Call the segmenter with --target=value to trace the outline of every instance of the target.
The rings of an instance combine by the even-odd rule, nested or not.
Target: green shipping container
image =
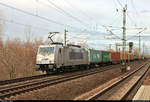
[[[88,50],[89,62],[92,63],[98,63],[102,62],[102,52],[97,50],[90,50],[92,49]]]
[[[110,52],[106,51],[101,51],[102,53],[102,62],[105,63],[110,62]]]
[[[138,56],[134,55],[134,59],[138,59]]]

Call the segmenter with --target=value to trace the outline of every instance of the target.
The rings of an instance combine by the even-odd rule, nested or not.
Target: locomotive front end
[[[53,70],[53,68],[55,64],[55,57],[54,59],[55,55],[54,57],[55,53],[55,47],[53,46],[46,46],[42,45],[44,46],[40,46],[38,50],[36,61],[36,70],[43,70],[41,71]]]

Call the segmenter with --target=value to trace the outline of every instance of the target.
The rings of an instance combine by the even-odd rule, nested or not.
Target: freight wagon
[[[96,64],[100,64],[102,61],[102,52],[98,50],[89,49],[88,52],[88,56],[90,65],[92,66]]]
[[[102,63],[110,63],[110,52],[106,51],[101,51],[102,55]]]
[[[75,69],[81,68],[85,68],[94,67],[97,65],[107,64],[112,63],[121,63],[123,54],[120,52],[112,52],[104,51],[89,49],[87,50],[78,46],[69,45],[65,46],[62,45],[64,44],[53,44],[51,45],[43,45],[39,46],[39,47],[36,60],[36,70],[38,70],[49,73],[49,72],[60,71]],[[128,53],[126,51],[125,57],[124,59],[128,61],[129,59],[130,61],[139,59],[139,58],[136,54]]]
[[[90,49],[88,51],[89,60],[90,66],[93,66],[102,64],[106,63],[110,63],[110,52],[106,51],[103,51]]]
[[[120,63],[121,61],[120,52],[110,52],[110,59],[111,63]]]
[[[143,57],[142,56],[138,56],[139,59],[141,60]]]
[[[134,55],[134,60],[138,60],[139,59],[137,55],[135,53]]]

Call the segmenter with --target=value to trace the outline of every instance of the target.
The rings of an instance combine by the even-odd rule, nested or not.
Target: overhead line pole
[[[141,46],[141,37],[139,32],[139,56],[140,58]]]
[[[144,28],[143,30],[139,32],[139,58],[141,54],[140,55],[141,51],[141,35],[140,34],[148,28]]]
[[[66,33],[68,32],[65,28],[64,33],[64,46],[68,45],[66,43]]]
[[[125,53],[126,49],[126,15],[127,5],[125,5],[125,7],[123,9],[123,28],[122,26],[123,30],[123,35],[122,44],[123,42],[122,51],[122,55],[123,53],[122,58],[122,72],[126,72],[126,51]]]
[[[143,43],[143,57],[144,55],[144,41]]]

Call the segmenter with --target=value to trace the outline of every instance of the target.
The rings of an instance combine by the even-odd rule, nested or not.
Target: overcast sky
[[[1,24],[5,24],[4,29],[4,34],[5,38],[9,37],[10,38],[18,38],[25,39],[26,32],[30,32],[33,38],[37,37],[40,38],[47,39],[48,33],[54,31],[60,32],[60,34],[55,37],[56,40],[63,41],[63,32],[65,28],[69,31],[67,37],[70,42],[81,42],[83,41],[88,43],[92,47],[98,49],[103,49],[109,46],[108,44],[113,44],[117,42],[121,42],[122,36],[122,8],[127,3],[127,39],[131,37],[131,38],[130,41],[133,41],[136,47],[138,44],[138,37],[132,37],[132,36],[137,34],[142,29],[134,29],[137,28],[147,28],[147,30],[142,33],[147,37],[143,37],[144,41],[147,46],[150,45],[149,38],[150,30],[150,24],[149,20],[150,16],[150,0],[48,0],[33,0],[0,0],[0,6],[1,14],[0,21],[1,19]],[[107,27],[107,29],[112,30],[113,34],[114,33],[121,38],[117,40],[115,36],[108,36],[110,35],[107,31],[106,33],[106,29],[103,25]],[[24,11],[33,15],[37,15],[39,17],[32,16],[14,9],[15,8],[20,9]],[[15,7],[13,9],[5,6]]]

